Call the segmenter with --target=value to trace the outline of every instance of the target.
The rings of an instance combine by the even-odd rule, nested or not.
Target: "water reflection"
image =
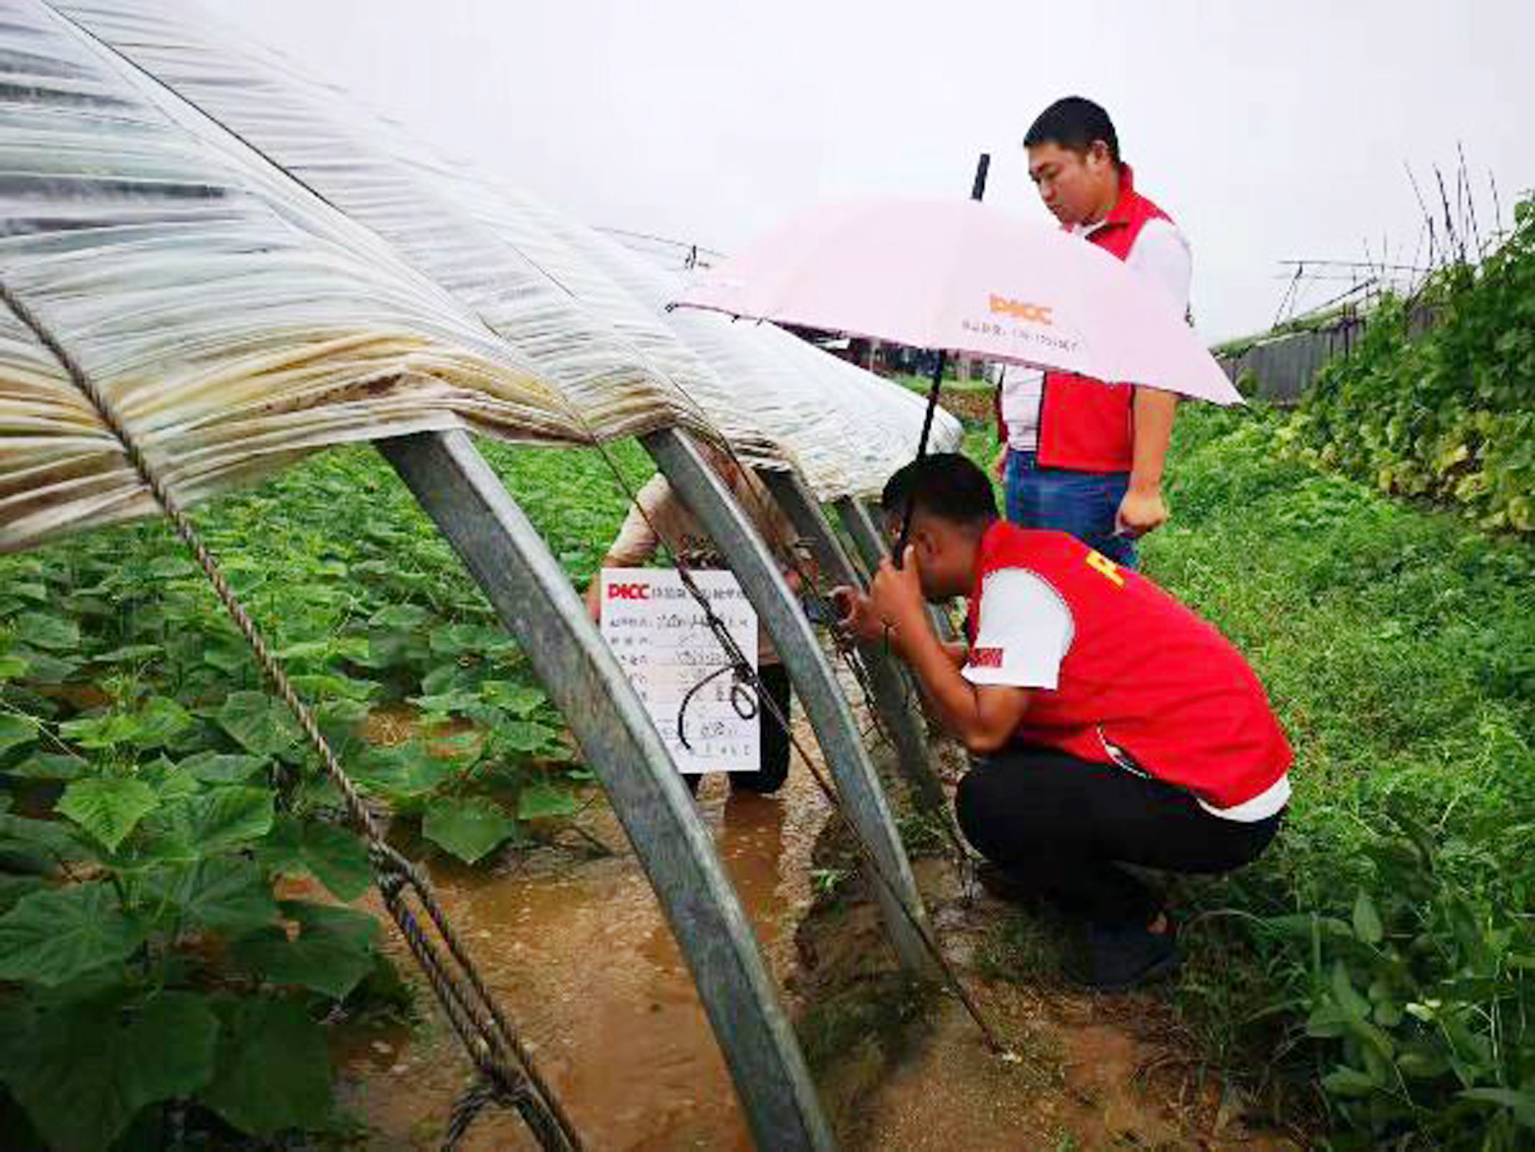
[[[554,868],[512,863],[497,870],[472,870],[435,859],[429,867],[441,901],[469,947],[488,984],[514,1021],[589,1147],[596,1149],[752,1148],[729,1078],[681,955],[635,858],[628,856]],[[722,779],[706,781],[698,806],[776,978],[782,982],[791,961],[793,913],[808,901],[809,851],[825,814],[823,801],[800,767],[777,798],[729,794]],[[467,1067],[424,993],[425,1026],[415,1035],[400,1027],[350,1036],[342,1053],[347,1082],[343,1098],[371,1128],[370,1148],[434,1147]],[[482,1120],[464,1147],[485,1150],[534,1147],[513,1118]],[[616,823],[601,830],[610,843],[623,843]],[[399,944],[390,940],[397,959],[405,960]]]

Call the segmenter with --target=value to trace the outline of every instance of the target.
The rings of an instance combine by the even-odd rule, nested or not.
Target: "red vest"
[[[1095,472],[1128,472],[1133,465],[1133,385],[1108,383],[1064,372],[1047,372],[1044,379],[1038,434],[1037,462],[1038,466]],[[1171,219],[1158,206],[1135,190],[1131,166],[1121,166],[1119,196],[1109,214],[1085,239],[1125,261],[1145,224],[1151,219]],[[1000,440],[1006,444],[1006,433],[1001,414],[1001,389],[995,399]]]
[[[1056,748],[1088,762],[1120,763],[1190,792],[1214,808],[1229,809],[1262,794],[1286,774],[1293,756],[1260,682],[1238,651],[1216,630],[1145,577],[1116,565],[1066,533],[1026,529],[998,520],[982,539],[967,631],[973,647],[986,575],[999,569],[1022,568],[1045,580],[1063,599],[1073,619],[1072,638],[1054,690],[1035,689],[1014,740]]]

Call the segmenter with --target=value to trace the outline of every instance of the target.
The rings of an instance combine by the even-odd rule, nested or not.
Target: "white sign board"
[[[682,772],[755,771],[760,767],[759,720],[743,718],[732,703],[733,678],[725,651],[708,627],[703,611],[673,569],[604,569],[601,574],[601,631],[652,718],[675,763]],[[757,622],[755,612],[731,572],[694,571],[692,577],[748,661],[757,666]],[[684,717],[688,748],[679,740],[678,713],[687,691],[713,673],[720,673],[690,698]],[[745,698],[755,704],[755,696],[744,688]]]

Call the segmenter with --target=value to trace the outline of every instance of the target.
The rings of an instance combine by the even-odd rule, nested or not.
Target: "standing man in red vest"
[[[1168,516],[1161,492],[1162,471],[1177,404],[1175,394],[1061,373],[1011,369],[997,390],[997,418],[1001,448],[995,465],[1004,482],[1008,518],[1024,527],[1056,529],[1071,533],[1122,566],[1136,565],[1134,539],[1164,523]],[[1068,96],[1047,108],[1030,127],[1024,141],[1032,177],[1047,208],[1067,230],[1110,252],[1162,288],[1180,312],[1187,313],[1191,263],[1188,242],[1166,214],[1136,189],[1132,169],[1121,160],[1116,132],[1107,113],[1096,102]]]
[[[998,518],[991,483],[981,469],[960,454],[921,457],[892,476],[882,495],[883,508],[896,524],[911,501],[911,543],[901,570],[885,560],[867,596],[839,589],[850,629],[868,641],[885,637],[912,670],[936,718],[978,759],[955,793],[960,828],[1010,888],[1041,895],[1084,926],[1086,950],[1077,977],[1090,986],[1118,991],[1173,972],[1179,963],[1173,926],[1157,893],[1120,865],[1126,863],[1179,873],[1224,873],[1253,861],[1274,837],[1289,799],[1291,750],[1254,672],[1222,634],[1148,580],[1059,531],[1022,529]],[[923,600],[938,601],[968,595],[967,644],[948,646],[934,633]]]

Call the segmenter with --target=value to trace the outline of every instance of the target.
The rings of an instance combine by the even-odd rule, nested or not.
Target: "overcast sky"
[[[1214,340],[1268,326],[1284,296],[1284,258],[1413,260],[1423,228],[1407,165],[1428,193],[1436,164],[1452,181],[1463,147],[1484,230],[1493,217],[1488,177],[1495,177],[1507,222],[1517,192],[1535,188],[1535,0],[1367,0],[1155,0],[1084,0],[1075,4],[881,0],[666,0],[200,0],[206,6],[403,123],[436,149],[472,160],[596,224],[664,234],[730,252],[803,205],[865,194],[967,195],[978,152],[994,154],[987,199],[1047,221],[1028,179],[1020,139],[1035,114],[1061,94],[1086,94],[1108,107],[1140,186],[1181,223],[1195,248],[1194,305],[1201,332]],[[1315,304],[1348,284],[1315,284],[1305,300]]]

